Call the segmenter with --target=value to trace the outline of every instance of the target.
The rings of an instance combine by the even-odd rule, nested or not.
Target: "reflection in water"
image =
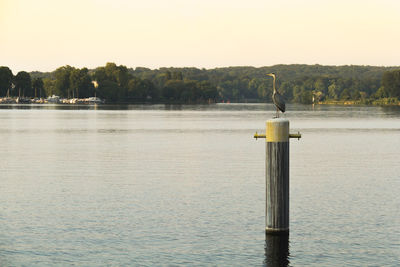
[[[265,248],[265,255],[264,266],[271,267],[282,267],[289,266],[290,261],[289,260],[289,233],[281,235],[266,235]]]

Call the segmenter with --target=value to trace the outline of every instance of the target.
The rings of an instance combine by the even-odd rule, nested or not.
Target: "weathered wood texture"
[[[266,121],[266,233],[276,233],[287,232],[289,229],[289,122],[287,119],[277,118]]]
[[[267,142],[266,145],[266,216],[266,232],[288,231],[289,227],[289,142]]]

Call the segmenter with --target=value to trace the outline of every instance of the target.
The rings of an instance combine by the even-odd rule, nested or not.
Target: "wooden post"
[[[287,234],[289,230],[289,122],[287,119],[277,118],[266,121],[266,126],[266,234]]]
[[[287,267],[289,264],[289,234],[287,231],[286,234],[278,235],[266,235],[265,246],[265,257],[264,266],[272,266]]]

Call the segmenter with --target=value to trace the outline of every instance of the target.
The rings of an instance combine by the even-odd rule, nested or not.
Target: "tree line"
[[[265,74],[272,72],[277,74],[277,89],[284,95],[288,102],[301,103],[307,104],[318,101],[335,101],[354,100],[367,102],[376,99],[391,99],[399,102],[400,92],[400,67],[350,66],[292,65],[278,65],[267,67],[233,67],[209,69],[189,68],[167,68],[151,69],[140,67],[134,69],[112,63],[108,63],[104,66],[92,69],[63,66],[52,72],[19,72],[14,76],[11,70],[6,66],[0,67],[0,96],[46,97],[54,94],[67,98],[79,98],[97,96],[102,98],[109,102],[115,102],[136,103],[140,102],[197,103],[226,101],[235,102],[271,102],[272,88],[272,79]]]

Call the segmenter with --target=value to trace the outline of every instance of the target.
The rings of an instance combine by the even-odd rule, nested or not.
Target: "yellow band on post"
[[[277,119],[268,120],[266,123],[266,142],[288,142],[289,140],[289,120],[285,119],[281,119],[277,118]]]

